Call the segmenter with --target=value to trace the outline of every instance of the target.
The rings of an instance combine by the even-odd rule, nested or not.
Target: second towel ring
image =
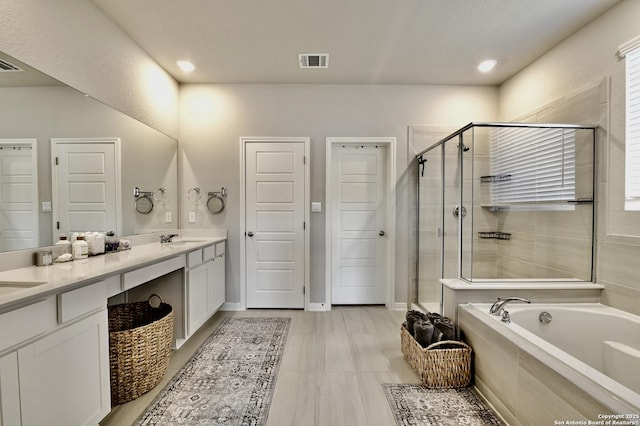
[[[219,195],[215,193],[209,193],[208,199],[206,204],[209,211],[214,214],[217,214],[223,211],[225,207],[225,202],[223,198]]]
[[[221,191],[217,192],[208,192],[208,197],[206,205],[208,210],[213,214],[217,214],[223,211],[225,207],[225,203],[224,198],[226,198],[226,188],[222,186]]]
[[[134,206],[136,211],[141,214],[149,214],[153,209],[154,205],[152,197],[154,193],[152,192],[140,191],[139,187],[134,187],[134,199],[135,197]]]

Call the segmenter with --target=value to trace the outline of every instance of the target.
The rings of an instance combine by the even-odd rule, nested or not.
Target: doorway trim
[[[246,190],[245,186],[246,164],[246,145],[249,143],[304,143],[305,160],[304,161],[305,180],[304,185],[305,189],[304,210],[305,233],[304,237],[304,310],[309,310],[310,302],[310,291],[309,287],[310,267],[310,165],[310,137],[240,137],[239,141],[240,147],[240,220],[239,232],[240,250],[240,303],[236,306],[226,305],[231,310],[247,310],[247,304],[246,259],[246,243],[245,239],[246,229]]]
[[[333,235],[332,231],[333,193],[332,185],[333,173],[333,152],[334,146],[346,144],[359,144],[363,143],[383,145],[387,147],[386,166],[386,206],[387,210],[386,225],[388,238],[386,250],[386,258],[390,260],[386,273],[386,307],[390,310],[395,310],[395,251],[396,229],[395,185],[396,179],[396,137],[326,137],[325,176],[325,287],[325,299],[324,310],[329,311],[332,305],[332,272],[333,268],[332,259],[332,241]]]
[[[52,210],[53,240],[56,241],[58,233],[56,227],[56,223],[59,219],[58,200],[58,174],[56,168],[56,159],[58,155],[58,144],[90,144],[95,143],[110,144],[114,144],[115,166],[115,179],[116,221],[116,235],[122,235],[123,226],[122,221],[122,204],[121,157],[121,141],[119,137],[106,137],[102,138],[51,138],[51,166],[52,204]]]

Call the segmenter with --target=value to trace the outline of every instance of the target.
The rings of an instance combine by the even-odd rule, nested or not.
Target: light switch
[[[312,202],[311,205],[311,211],[314,212],[322,212],[322,206],[321,202]]]
[[[42,212],[51,212],[52,210],[52,203],[47,201],[43,201],[41,205]]]

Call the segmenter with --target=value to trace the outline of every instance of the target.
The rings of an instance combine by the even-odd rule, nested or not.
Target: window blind
[[[575,200],[575,129],[539,128],[500,128],[491,130],[490,139],[491,159],[490,163],[491,173],[495,178],[491,185],[490,194],[492,202],[497,204],[510,203],[527,203]]]
[[[640,46],[626,53],[626,130],[625,153],[625,210],[640,210]]]

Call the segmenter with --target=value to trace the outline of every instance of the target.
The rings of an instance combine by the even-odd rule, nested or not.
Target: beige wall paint
[[[640,34],[638,19],[640,15],[640,2],[633,0],[625,0],[563,42],[501,86],[499,90],[500,119],[507,120],[524,115],[530,111],[537,110],[559,98],[566,97],[609,76],[608,102],[602,102],[609,107],[602,111],[600,123],[604,126],[599,135],[598,193],[599,197],[597,223],[598,235],[596,276],[598,282],[606,286],[603,302],[639,314],[640,310],[640,267],[635,259],[640,258],[640,213],[623,211],[624,181],[625,63],[616,56],[618,45]]]
[[[177,137],[178,83],[170,76],[119,28],[89,1],[85,0],[0,0],[0,50],[73,87],[173,137]]]
[[[415,189],[408,184],[408,165],[413,153],[408,153],[407,125],[437,125],[458,127],[474,120],[495,120],[497,89],[493,87],[467,87],[392,85],[182,85],[180,93],[180,166],[182,173],[181,190],[185,195],[190,187],[199,187],[204,192],[218,190],[222,185],[228,188],[227,208],[222,214],[212,215],[207,212],[203,197],[199,204],[189,202],[185,197],[182,201],[181,228],[223,227],[228,229],[227,284],[227,302],[238,303],[240,297],[239,248],[240,164],[239,137],[244,136],[311,136],[311,200],[325,202],[325,138],[331,136],[389,136],[397,138],[397,183],[395,196],[397,204],[396,253],[396,302],[406,302],[410,267],[409,248],[414,236],[409,235],[409,221],[408,194]],[[325,211],[311,214],[311,283],[311,303],[325,303],[325,258]],[[196,224],[187,223],[188,211],[197,211]]]

